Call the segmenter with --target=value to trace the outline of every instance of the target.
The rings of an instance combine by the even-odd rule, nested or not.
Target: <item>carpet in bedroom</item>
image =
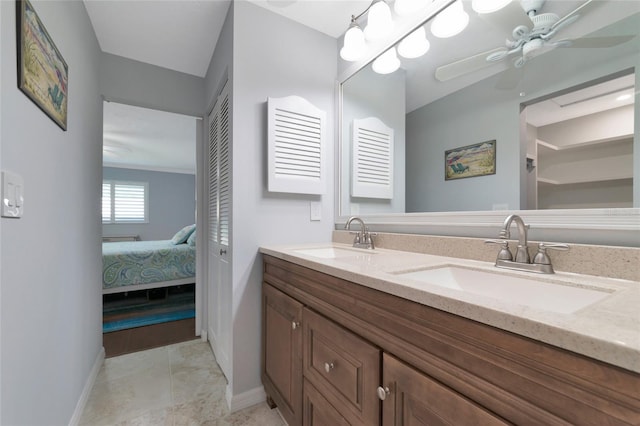
[[[187,319],[195,317],[195,297],[193,284],[160,289],[138,291],[119,294],[107,295],[103,296],[103,332],[107,333],[139,327]]]

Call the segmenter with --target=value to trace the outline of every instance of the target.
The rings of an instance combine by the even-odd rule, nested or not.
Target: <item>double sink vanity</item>
[[[370,250],[334,243],[260,248],[264,256],[263,300],[263,356],[262,377],[268,399],[291,425],[510,424],[640,424],[640,284],[634,281],[563,272],[540,274],[497,268],[490,262],[380,248]]]

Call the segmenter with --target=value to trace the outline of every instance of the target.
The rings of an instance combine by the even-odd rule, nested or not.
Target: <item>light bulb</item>
[[[366,47],[365,42],[364,34],[360,27],[353,22],[345,34],[344,39],[344,44],[340,52],[340,56],[347,61],[356,61],[362,58],[365,52]]]
[[[472,0],[472,9],[478,13],[483,14],[492,13],[497,11],[503,8],[513,0]]]
[[[385,52],[381,55],[373,62],[372,67],[375,72],[379,74],[388,74],[393,72],[397,70],[400,66],[400,61],[397,56],[395,48],[391,47],[390,49]]]
[[[448,7],[439,13],[435,18],[431,26],[431,31],[434,36],[441,38],[446,38],[454,36],[460,33],[469,24],[469,15],[464,10],[461,0],[457,0]]]
[[[367,25],[365,28],[364,33],[367,40],[379,40],[390,34],[393,29],[393,22],[390,9],[384,0],[377,0],[369,9],[367,17]]]
[[[394,10],[397,15],[401,16],[405,16],[410,14],[416,12],[427,5],[431,0],[395,0],[394,6]]]
[[[398,47],[398,54],[403,57],[408,59],[417,58],[425,54],[430,49],[430,44],[426,37],[426,32],[423,26],[421,26],[401,41]]]

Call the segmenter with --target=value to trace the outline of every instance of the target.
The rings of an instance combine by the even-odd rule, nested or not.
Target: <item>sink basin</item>
[[[322,247],[318,248],[298,249],[294,252],[301,254],[319,258],[330,259],[363,256],[363,255],[367,256],[376,253],[372,251],[368,252],[360,250],[354,250],[342,248],[330,247]]]
[[[395,273],[394,275],[433,285],[489,297],[512,303],[558,313],[569,314],[601,300],[610,295],[610,291],[589,289],[558,283],[553,283],[504,274],[453,266],[442,267]]]

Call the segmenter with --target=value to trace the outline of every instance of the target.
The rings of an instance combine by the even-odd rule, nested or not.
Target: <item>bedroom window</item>
[[[144,182],[124,182],[120,181],[104,180],[102,191],[102,223],[148,223],[148,183]]]

